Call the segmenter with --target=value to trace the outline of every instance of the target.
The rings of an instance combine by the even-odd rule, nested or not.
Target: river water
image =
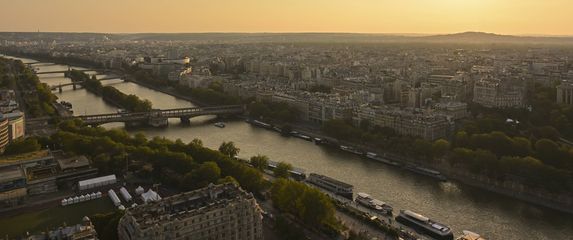
[[[353,184],[356,192],[365,192],[392,205],[396,209],[410,209],[450,226],[457,236],[462,230],[469,230],[479,233],[488,239],[520,240],[525,239],[573,239],[573,215],[565,214],[457,183],[441,182],[343,152],[314,144],[297,138],[283,137],[274,132],[254,127],[241,121],[227,122],[225,128],[214,127],[210,121],[212,117],[204,116],[191,119],[191,125],[181,125],[179,119],[169,119],[169,127],[160,129],[145,129],[135,130],[151,137],[159,136],[174,139],[180,139],[187,142],[195,138],[201,139],[206,147],[216,148],[224,141],[233,141],[241,150],[239,156],[246,157],[258,154],[268,155],[273,161],[282,161],[290,163],[295,167],[305,169],[308,173],[313,172],[326,175]],[[59,99],[73,103],[74,115],[88,114],[115,113],[118,109],[105,103],[101,98],[83,89],[73,90],[69,86],[60,93],[55,92]],[[194,106],[192,103],[130,82],[119,80],[104,81],[104,85],[112,85],[126,94],[133,94],[151,101],[154,107],[162,109]],[[50,85],[71,82],[60,74],[39,75],[41,81]],[[34,66],[40,71],[65,70],[69,67],[62,65],[45,65],[39,64]],[[111,123],[103,126],[123,128],[122,123]],[[35,60],[19,58],[25,62],[35,62]]]

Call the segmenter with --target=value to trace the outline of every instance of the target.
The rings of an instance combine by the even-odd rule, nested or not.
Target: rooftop
[[[12,155],[0,157],[0,166],[5,165],[7,165],[23,161],[33,160],[50,157],[51,155],[49,151],[47,150],[41,150],[39,151],[33,152],[15,155]]]
[[[64,171],[68,169],[71,169],[85,167],[89,166],[90,164],[89,160],[84,156],[73,156],[75,157],[71,157],[63,159],[59,159],[57,160],[61,170]]]
[[[165,198],[157,202],[138,206],[134,208],[129,209],[128,212],[142,228],[146,228],[163,221],[168,221],[173,218],[184,219],[204,212],[208,212],[214,209],[223,208],[227,205],[242,199],[250,199],[254,198],[251,194],[244,191],[238,186],[232,183],[225,183],[227,184],[215,185],[212,184],[207,187],[189,192],[184,193]]]
[[[20,166],[9,166],[8,167],[0,168],[0,183],[2,182],[6,182],[11,181],[16,179],[25,178],[24,174]]]

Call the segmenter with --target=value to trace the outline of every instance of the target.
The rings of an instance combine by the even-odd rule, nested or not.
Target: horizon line
[[[338,32],[334,31],[292,31],[279,32],[267,31],[255,32],[243,31],[245,32],[237,31],[215,31],[193,32],[108,32],[86,31],[0,31],[0,33],[44,33],[85,34],[114,34],[118,35],[125,34],[123,35],[138,34],[345,34],[368,35],[381,35],[404,36],[410,37],[423,36],[430,36],[451,35],[467,33],[475,33],[492,34],[500,36],[532,37],[573,37],[573,34],[544,34],[534,33],[512,34],[504,34],[492,32],[478,31],[473,31],[454,32],[428,33],[411,33],[406,32],[402,33],[390,32],[346,32],[342,31]]]

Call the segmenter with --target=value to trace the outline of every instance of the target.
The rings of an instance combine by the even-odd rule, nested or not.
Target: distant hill
[[[478,32],[464,32],[460,33],[441,35],[436,35],[421,37],[420,38],[421,41],[435,42],[445,42],[452,43],[456,42],[461,43],[536,43],[541,44],[545,43],[549,44],[552,43],[573,44],[573,37],[532,36],[525,36],[503,35],[496,34],[492,33]]]
[[[351,33],[144,33],[122,34],[88,33],[60,33],[24,32],[20,33],[8,32],[0,32],[0,40],[36,40],[64,42],[85,41],[124,40],[167,41],[177,41],[209,43],[254,43],[258,42],[263,43],[300,43],[304,42],[325,43],[473,43],[478,43],[493,44],[497,43],[542,44],[552,44],[573,45],[573,37],[537,36],[524,36],[502,35],[492,33],[476,32],[468,32],[440,35],[373,34]]]
[[[122,34],[118,36],[131,40],[172,41],[224,42],[363,42],[367,43],[386,42],[418,42],[422,43],[426,42],[433,43],[514,43],[537,44],[573,44],[573,37],[552,37],[499,35],[493,33],[475,32],[465,32],[445,35],[434,35],[426,36],[391,34],[372,34],[350,33],[152,33]]]

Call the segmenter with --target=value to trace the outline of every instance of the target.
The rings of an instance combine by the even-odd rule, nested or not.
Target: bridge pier
[[[126,128],[134,128],[139,127],[144,125],[144,123],[137,121],[127,121],[129,122],[124,122]]]
[[[156,127],[164,127],[168,126],[168,118],[179,118],[182,123],[190,123],[189,119],[193,117],[207,115],[216,115],[219,117],[230,117],[234,115],[242,113],[245,109],[239,105],[230,105],[228,106],[204,107],[183,108],[162,110],[158,109],[155,109],[151,111],[141,112],[115,113],[78,116],[72,117],[80,119],[87,124],[101,124],[113,122],[124,122],[126,127],[146,126],[145,125]],[[67,86],[72,84],[62,84]]]
[[[76,90],[76,84],[74,83],[71,85],[73,86],[73,90]]]
[[[59,93],[62,93],[63,91],[61,84],[60,84],[58,88]]]
[[[186,117],[180,117],[181,122],[182,124],[186,124],[189,125],[190,123],[190,118]]]
[[[150,117],[148,120],[148,124],[153,127],[164,127],[168,126],[168,118],[164,117]]]

